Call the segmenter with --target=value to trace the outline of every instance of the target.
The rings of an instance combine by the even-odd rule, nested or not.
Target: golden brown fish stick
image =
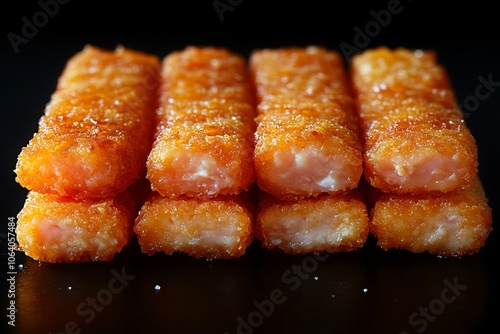
[[[100,261],[109,261],[127,245],[133,236],[133,223],[137,213],[137,204],[127,190],[114,198],[102,199],[92,199],[77,201],[52,194],[44,194],[30,191],[23,207],[18,216],[16,232],[20,250],[33,259],[51,263],[66,263]]]
[[[159,62],[157,57],[120,47],[113,51],[105,50],[91,46],[87,46],[69,60],[58,82],[57,87],[41,119],[38,131],[19,155],[15,171],[17,175],[16,179],[23,187],[42,193],[49,193],[81,199],[112,197],[123,191],[136,180],[145,169],[145,164],[154,135],[154,112],[157,102],[157,93]]]
[[[366,205],[359,191],[355,189],[345,194],[338,194],[334,195],[326,194],[317,197],[307,198],[296,201],[286,201],[280,200],[268,194],[262,193],[260,195],[256,220],[256,236],[266,248],[292,254],[298,254],[330,252],[353,251],[363,246],[368,236],[369,230],[369,220]]]
[[[435,53],[431,51],[411,50],[400,48],[392,50],[384,47],[366,51],[353,57],[351,64],[352,79],[357,99],[358,110],[365,143],[364,150],[364,172],[367,179],[373,186],[388,192],[407,193],[425,193],[429,191],[444,192],[465,188],[473,181],[478,168],[476,143],[463,118],[447,75],[442,65],[438,63]]]
[[[465,189],[438,195],[385,194],[379,191],[373,196],[374,205],[371,211],[371,231],[378,240],[378,245],[385,250],[392,249],[404,249],[415,253],[426,252],[438,255],[453,257],[477,253],[483,247],[492,228],[492,214],[480,180],[476,177],[471,186]]]
[[[255,108],[253,96],[244,58],[225,49],[210,47],[196,47],[192,46],[180,51],[174,52],[165,57],[163,62],[160,106],[157,111],[159,121],[155,140],[147,162],[147,177],[151,182],[152,188],[163,196],[173,198],[184,195],[191,197],[214,197],[220,195],[233,195],[245,190],[253,183],[255,176],[253,161],[253,141]]]
[[[189,198],[185,197],[172,199],[164,197],[153,191],[150,197],[143,206],[135,222],[134,230],[143,253],[151,255],[160,251],[169,255],[177,252],[184,253],[192,257],[210,259],[227,259],[241,257],[253,240],[254,208],[246,193],[230,196],[220,195],[215,198]]]
[[[254,51],[250,59],[250,69],[257,95],[258,125],[255,135],[256,144],[254,155],[258,183],[261,189],[281,199],[298,199],[325,193],[333,193],[356,188],[362,173],[362,153],[352,95],[342,60],[337,53],[321,48],[312,46],[305,48],[262,49]]]

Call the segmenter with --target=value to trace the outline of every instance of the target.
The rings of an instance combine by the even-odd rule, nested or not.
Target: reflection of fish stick
[[[367,51],[354,57],[351,62],[353,82],[357,97],[359,114],[365,139],[365,175],[372,185],[386,191],[402,193],[420,193],[430,191],[444,192],[466,187],[471,183],[477,172],[477,150],[475,141],[465,123],[444,69],[437,62],[435,54],[430,51],[412,51],[400,48],[393,51],[383,47]]]
[[[316,47],[292,48],[255,50],[250,59],[250,68],[257,94],[258,124],[255,136],[256,144],[254,156],[258,183],[261,189],[279,198],[295,199],[327,193],[333,193],[356,188],[362,173],[362,162],[361,143],[357,135],[358,129],[352,96],[341,58],[337,53]]]
[[[256,236],[266,248],[292,254],[319,253],[325,251],[329,252],[352,251],[362,247],[367,239],[369,230],[369,220],[366,205],[358,190],[353,190],[345,194],[332,195],[327,194],[312,198],[307,198],[291,202],[279,200],[268,194],[261,194],[259,201],[256,222]]]
[[[30,142],[20,153],[16,167],[17,181],[26,188],[43,193],[53,193],[78,199],[111,197],[124,190],[137,179],[144,170],[154,131],[154,111],[157,99],[155,87],[157,80],[159,61],[156,57],[119,47],[113,52],[87,46],[69,61],[59,80],[57,88],[40,121],[39,129]]]
[[[65,263],[99,261],[109,261],[127,245],[133,235],[133,222],[137,212],[137,206],[128,190],[114,198],[106,199],[92,199],[77,201],[51,194],[44,194],[30,191],[22,209],[18,214],[17,237],[20,248],[27,255],[36,260],[53,263],[60,262]]]
[[[253,240],[253,223],[254,215],[252,202],[243,194],[230,196],[222,195],[212,198],[203,199],[197,198],[178,198],[172,199],[163,197],[156,193],[152,193],[150,197],[143,206],[136,220],[134,229],[143,253],[151,255],[157,252],[162,252],[170,255],[176,252],[181,252],[197,258],[220,259],[236,258],[242,256]]]
[[[378,245],[386,250],[392,248],[405,249],[416,253],[423,252],[446,256],[458,256],[477,253],[484,244],[492,228],[492,215],[480,181],[477,177],[469,188],[439,195],[386,194],[377,191],[372,200],[374,204],[371,214],[371,231],[378,240]]]
[[[158,114],[159,122],[157,136],[147,162],[147,177],[151,182],[152,188],[163,196],[170,197],[186,196],[211,197],[236,194],[247,189],[254,180],[253,149],[254,116],[255,110],[244,58],[223,49],[208,47],[189,47],[182,51],[174,52],[165,57],[163,64],[160,103]]]

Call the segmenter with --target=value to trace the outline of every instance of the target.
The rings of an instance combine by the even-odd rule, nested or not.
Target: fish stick
[[[364,172],[367,180],[374,186],[387,192],[406,193],[446,192],[464,188],[470,185],[478,171],[477,149],[475,140],[467,126],[457,103],[453,89],[444,67],[438,63],[435,52],[428,50],[412,50],[401,48],[392,50],[385,47],[378,47],[354,56],[351,63],[352,80],[356,96],[359,116],[364,142]]]
[[[391,194],[372,189],[371,200],[374,204],[371,213],[370,231],[377,239],[377,243],[383,250],[394,249],[402,249],[417,253],[427,252],[432,254],[450,257],[458,257],[477,253],[484,245],[492,229],[492,214],[480,178],[476,177],[471,185],[465,189],[438,195],[432,194],[424,195],[402,194]]]
[[[77,201],[73,199],[52,194],[46,194],[30,191],[22,208],[18,215],[16,233],[20,250],[33,259],[50,263],[71,263],[82,262],[109,261],[129,243],[133,235],[133,223],[139,207],[130,192],[127,190],[116,197],[104,199],[90,199]]]
[[[121,193],[144,173],[146,160],[152,144],[154,132],[154,113],[157,103],[157,95],[159,59],[155,56],[119,47],[112,52],[88,45],[69,60],[59,79],[57,87],[40,120],[38,130],[19,155],[15,170],[17,182],[27,189],[42,193],[55,194],[76,199],[109,198]]]
[[[362,148],[353,97],[346,72],[340,57],[336,52],[313,46],[303,48],[291,47],[287,48],[255,50],[251,55],[249,66],[257,97],[257,127],[255,135],[255,145],[254,158],[258,184],[261,189],[280,199],[294,200],[326,193],[335,193],[356,188],[362,174]]]
[[[183,253],[196,258],[213,259],[229,259],[241,257],[253,240],[254,205],[245,192],[238,195],[220,195],[215,198],[180,197],[173,199],[162,196],[153,191],[143,206],[135,221],[134,230],[142,252],[151,255],[159,252],[171,255],[175,253]]]
[[[165,197],[173,198],[182,196],[211,198],[220,195],[234,195],[246,190],[254,182],[255,176],[253,161],[253,143],[255,104],[244,58],[225,49],[212,47],[197,47],[191,46],[181,51],[173,52],[165,57],[163,61],[160,95],[160,105],[157,111],[158,124],[156,137],[147,161],[147,177],[151,183],[152,189]]]
[[[295,201],[284,201],[266,193],[261,193],[258,204],[255,232],[256,238],[262,242],[262,246],[271,250],[276,250],[290,254],[300,254],[330,252],[340,252],[353,251],[362,247],[366,242],[369,232],[369,221],[367,208],[359,190],[355,189],[345,194],[324,194],[317,197],[307,198]]]

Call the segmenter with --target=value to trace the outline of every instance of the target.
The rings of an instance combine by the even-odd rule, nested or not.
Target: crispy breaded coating
[[[119,47],[112,52],[88,45],[69,60],[59,79],[57,87],[40,120],[38,131],[19,155],[15,171],[17,175],[16,180],[25,188],[42,193],[49,193],[81,199],[113,197],[127,188],[144,172],[146,159],[151,147],[154,133],[154,113],[157,103],[157,95],[159,59],[155,56]]]
[[[190,46],[181,51],[173,52],[165,57],[163,62],[160,106],[157,111],[158,121],[156,137],[147,162],[147,178],[151,181],[152,189],[163,196],[173,198],[181,196],[198,197],[214,197],[220,195],[233,195],[246,190],[254,182],[255,176],[253,160],[253,143],[255,104],[244,58],[223,48]]]
[[[109,261],[127,245],[133,236],[133,223],[137,213],[137,205],[130,193],[126,191],[116,197],[107,199],[91,199],[77,201],[52,194],[44,194],[30,191],[22,209],[18,215],[16,232],[20,250],[33,259],[50,263],[67,263],[101,261]]]
[[[372,189],[372,201],[374,205],[371,211],[371,219],[370,230],[377,239],[377,244],[385,250],[392,249],[404,249],[416,253],[427,252],[433,254],[451,257],[458,257],[477,253],[484,245],[492,229],[492,214],[480,180],[476,177],[471,186],[463,190],[459,190],[438,195],[432,194],[425,195],[395,194],[385,193]]]
[[[328,193],[334,193],[356,188],[362,173],[362,147],[358,134],[359,130],[351,90],[342,60],[336,52],[312,46],[305,48],[290,47],[286,48],[255,50],[250,56],[250,69],[257,96],[257,107],[258,111],[254,158],[257,175],[257,182],[261,189],[280,199],[298,199]]]
[[[135,222],[134,230],[143,253],[150,255],[160,252],[170,255],[176,252],[184,253],[196,258],[215,259],[227,259],[241,257],[253,240],[254,208],[253,202],[243,192],[239,195],[220,195],[215,198],[189,198],[185,197],[172,199],[164,197],[153,191],[150,197],[143,206]]]
[[[353,57],[351,64],[352,79],[357,101],[358,111],[364,138],[364,172],[367,179],[372,185],[387,192],[406,193],[446,192],[465,188],[473,181],[478,168],[476,143],[461,114],[450,82],[443,66],[437,62],[436,54],[432,51],[414,50],[399,48],[392,50],[385,46],[365,51]]]
[[[263,246],[271,250],[277,250],[290,254],[299,254],[329,252],[338,252],[353,251],[362,247],[367,239],[369,231],[369,222],[367,209],[364,200],[359,191],[355,189],[345,194],[337,194],[333,195],[327,194],[295,201],[286,201],[280,200],[269,194],[261,193],[259,199],[256,220],[256,237],[261,241]]]

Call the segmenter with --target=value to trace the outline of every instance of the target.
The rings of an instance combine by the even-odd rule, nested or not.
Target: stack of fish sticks
[[[222,48],[190,46],[183,50],[170,53],[164,59],[162,64],[159,106],[157,110],[158,121],[155,139],[147,161],[147,178],[151,184],[152,191],[139,213],[134,228],[142,252],[151,255],[158,252],[169,254],[180,252],[197,258],[220,259],[236,258],[244,254],[254,237],[254,204],[248,191],[255,179],[253,159],[253,144],[255,104],[245,59],[241,56]]]
[[[254,158],[259,189],[256,223],[256,236],[266,248],[293,254],[350,251],[363,247],[368,235],[368,217],[366,205],[357,187],[362,175],[362,146],[352,92],[341,57],[335,52],[319,47],[311,46],[306,48],[294,47],[255,50],[250,56],[249,67],[257,98],[257,110]]]
[[[145,171],[145,164],[152,142],[154,131],[154,112],[157,101],[157,91],[149,88],[148,83],[158,80],[159,59],[155,56],[119,47],[111,52],[92,46],[87,46],[69,60],[58,82],[57,87],[40,120],[38,131],[19,155],[15,170],[17,182],[29,190],[25,203],[18,215],[17,236],[20,249],[33,259],[45,262],[69,262],[110,261],[133,237],[133,223],[141,203],[140,192],[136,192],[136,182]]]
[[[445,69],[438,62],[434,51],[381,47],[365,51],[353,57],[350,67],[364,143],[364,173],[370,185],[371,231],[376,238],[379,246],[384,249],[396,248],[445,256],[458,256],[477,253],[484,244],[492,227],[492,217],[478,173],[477,146],[464,120]]]
[[[378,47],[355,54],[347,69],[339,53],[319,46],[254,49],[247,59],[223,47],[189,46],[160,58],[120,46],[111,51],[88,45],[68,61],[31,141],[20,152],[15,170],[17,182],[30,191],[18,216],[17,233],[19,248],[32,258],[45,262],[68,262],[109,261],[129,243],[134,234],[143,253],[184,253],[195,258],[228,259],[241,257],[256,237],[265,248],[291,254],[353,251],[363,247],[370,233],[383,250],[396,249],[454,257],[478,253],[492,229],[492,215],[478,172],[478,149],[463,117],[446,72],[433,51]]]

